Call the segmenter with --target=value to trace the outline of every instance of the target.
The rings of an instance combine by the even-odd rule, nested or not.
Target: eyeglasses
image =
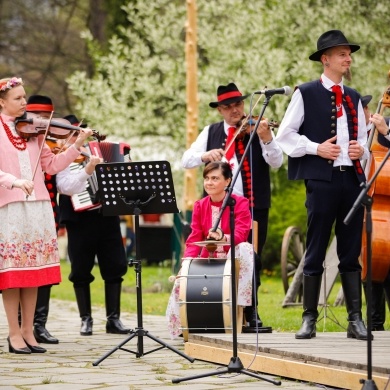
[[[234,108],[240,108],[244,103],[243,101],[239,101],[239,102],[232,103],[228,105],[219,105],[219,107],[223,110],[230,110]]]

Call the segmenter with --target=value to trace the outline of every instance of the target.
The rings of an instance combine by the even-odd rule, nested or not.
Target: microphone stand
[[[230,245],[231,269],[231,286],[232,308],[232,326],[233,354],[228,365],[224,370],[220,370],[198,375],[182,378],[172,380],[172,383],[177,383],[190,380],[229,373],[242,373],[252,377],[266,381],[275,385],[281,385],[281,381],[276,381],[262,377],[250,371],[245,369],[238,355],[237,330],[237,316],[236,307],[237,303],[236,294],[236,281],[235,258],[235,244],[234,235],[235,229],[234,212],[235,200],[231,196],[234,186],[240,172],[244,159],[248,152],[252,143],[254,135],[258,128],[261,119],[272,95],[266,95],[266,96],[261,113],[253,131],[251,133],[249,140],[237,169],[236,175],[232,179],[230,186],[226,188],[227,194],[224,199],[220,212],[214,225],[211,231],[216,231],[221,219],[223,212],[229,204],[230,210],[230,225],[231,241]],[[254,94],[252,94],[252,99]]]
[[[367,269],[367,291],[366,295],[367,305],[367,379],[361,379],[359,383],[363,383],[362,389],[369,390],[376,390],[378,389],[372,377],[372,339],[371,335],[372,325],[372,230],[372,213],[371,215],[373,201],[372,197],[367,194],[369,190],[387,161],[390,155],[390,148],[377,170],[369,181],[369,182],[361,184],[362,190],[348,214],[344,220],[344,224],[348,225],[356,211],[360,206],[364,206],[366,209],[366,220],[365,229],[367,246],[366,247]]]

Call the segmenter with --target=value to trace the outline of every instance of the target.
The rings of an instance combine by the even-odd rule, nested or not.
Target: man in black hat
[[[72,172],[70,168],[65,169],[57,174],[57,185],[60,195],[59,201],[60,211],[60,222],[66,226],[68,237],[68,253],[71,265],[69,279],[73,284],[81,322],[80,335],[85,336],[93,335],[93,324],[90,285],[94,279],[92,272],[96,257],[98,261],[99,268],[105,288],[106,324],[106,333],[115,334],[127,334],[131,330],[123,325],[120,319],[121,295],[121,289],[123,278],[128,269],[126,256],[120,228],[120,220],[118,216],[104,216],[99,208],[85,210],[76,212],[70,197],[85,191],[88,179],[94,173],[96,165],[100,162],[100,158],[91,154],[88,163],[80,170]],[[76,116],[70,115],[63,118],[70,121],[71,125],[79,127],[80,123]],[[73,143],[72,139],[67,142]]]
[[[266,120],[262,120],[255,135],[249,152],[246,156],[232,193],[247,197],[251,208],[253,220],[258,221],[258,235],[255,239],[258,244],[258,252],[256,257],[254,270],[255,282],[253,287],[252,306],[245,308],[245,314],[248,332],[252,329],[261,331],[262,323],[257,311],[257,294],[260,283],[261,261],[261,253],[266,240],[271,195],[269,166],[279,168],[283,161],[283,154],[279,146],[274,140],[274,136]],[[231,164],[233,169],[233,175],[237,175],[237,169],[249,140],[250,134],[244,133],[244,137],[236,137],[234,141],[230,141],[245,116],[244,101],[248,96],[242,94],[233,82],[226,85],[220,85],[217,90],[217,101],[209,103],[209,107],[216,108],[222,117],[223,121],[206,126],[191,146],[184,154],[182,158],[182,164],[184,168],[193,168],[214,161],[219,161],[223,159]]]
[[[38,288],[37,302],[34,317],[34,326],[33,333],[38,343],[56,344],[60,341],[50,334],[46,327],[49,311],[49,306],[51,290],[51,285],[46,286],[42,286]],[[54,106],[50,97],[42,95],[33,95],[28,98],[26,108],[26,112],[30,112],[43,118],[50,118],[50,114],[54,111]],[[50,196],[57,233],[59,226],[58,221],[58,214],[57,191],[55,179],[55,175],[52,175],[45,173],[45,184]]]
[[[367,145],[367,129],[360,95],[353,89],[343,85],[343,77],[349,77],[352,60],[351,54],[360,49],[358,45],[349,42],[340,30],[330,30],[321,35],[317,43],[317,51],[309,56],[310,60],[322,62],[323,72],[319,79],[298,86],[294,93],[281,124],[276,139],[283,150],[288,156],[288,178],[294,180],[304,179],[306,185],[307,229],[307,246],[303,271],[303,319],[301,329],[294,335],[298,339],[308,339],[316,336],[317,309],[323,270],[323,264],[334,223],[337,242],[337,253],[339,260],[339,269],[348,315],[347,337],[362,340],[367,340],[367,330],[362,319],[361,268],[358,259],[360,254],[364,211],[363,206],[357,210],[348,225],[344,224],[344,220],[351,209],[361,190],[360,184],[364,182],[366,178],[360,162],[369,156]]]

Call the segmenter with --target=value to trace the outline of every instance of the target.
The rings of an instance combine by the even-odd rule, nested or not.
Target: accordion
[[[103,159],[104,163],[121,162],[131,162],[130,153],[131,148],[129,144],[121,142],[112,142],[104,141],[100,142],[96,141],[90,141],[86,147],[86,148],[91,155],[95,155]],[[98,185],[95,172],[88,180],[87,183],[86,190],[78,194],[71,195],[71,200],[74,210],[77,212],[96,209],[101,207],[98,190]],[[83,170],[84,164],[72,163],[70,166],[71,171]]]

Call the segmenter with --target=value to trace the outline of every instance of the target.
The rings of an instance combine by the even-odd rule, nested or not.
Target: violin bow
[[[31,180],[34,181],[35,176],[37,171],[38,165],[40,163],[40,159],[44,145],[45,145],[45,140],[47,136],[52,118],[54,113],[54,111],[52,111],[49,118],[44,135],[42,145],[41,143],[40,149],[36,163]],[[30,195],[26,195],[26,200],[28,200],[29,196]]]

